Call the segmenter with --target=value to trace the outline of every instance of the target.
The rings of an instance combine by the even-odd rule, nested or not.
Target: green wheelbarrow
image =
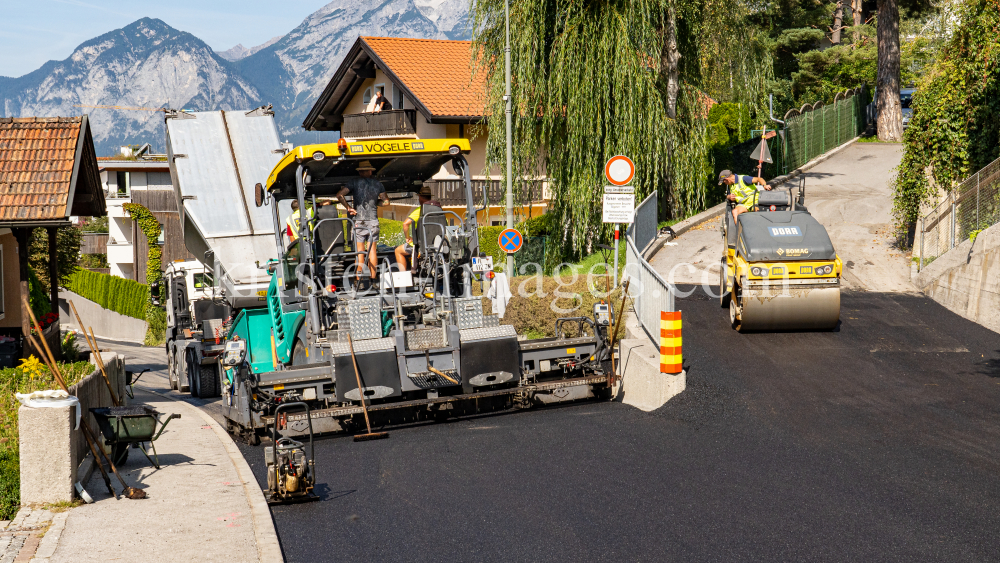
[[[160,418],[163,414],[150,407],[143,405],[130,406],[94,408],[89,409],[94,416],[107,444],[111,447],[111,457],[116,467],[124,464],[127,459],[129,446],[135,444],[155,468],[160,469],[154,443],[171,419],[181,418],[181,414],[171,414],[161,423]],[[151,459],[144,445],[147,441],[154,453]],[[158,433],[155,427],[160,423]]]

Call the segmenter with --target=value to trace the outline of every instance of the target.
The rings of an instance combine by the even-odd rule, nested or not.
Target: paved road
[[[348,438],[324,438],[317,444],[321,502],[272,510],[288,561],[511,561],[650,560],[981,561],[997,559],[1000,494],[1000,336],[890,283],[887,292],[874,291],[868,280],[901,275],[905,261],[885,245],[871,266],[856,259],[876,219],[832,227],[843,242],[842,256],[858,265],[860,283],[843,292],[842,325],[832,333],[739,334],[729,328],[728,314],[700,290],[678,301],[684,312],[688,390],[649,414],[619,403],[589,403],[393,429],[388,440],[355,444]],[[261,448],[241,448],[263,484]],[[851,207],[829,203],[825,208],[851,216]],[[897,262],[881,270],[874,267],[890,258]]]
[[[845,264],[844,287],[852,289],[915,292],[909,281],[910,265],[907,255],[897,248],[891,228],[892,191],[889,179],[902,157],[901,144],[856,143],[806,172],[806,205],[812,215],[827,228],[836,249]],[[674,243],[670,243],[653,257],[651,264],[665,275],[668,282],[718,285],[721,254],[721,235],[718,219],[685,233]]]

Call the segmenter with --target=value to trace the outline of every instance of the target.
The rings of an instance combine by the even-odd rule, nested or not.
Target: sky
[[[107,0],[2,0],[3,24],[0,28],[0,76],[18,77],[31,72],[50,60],[65,60],[79,44],[144,17],[158,18],[178,30],[189,32],[204,41],[215,50],[226,50],[240,43],[247,47],[259,45],[274,37],[286,34],[330,0],[283,0],[279,2],[259,0],[170,0],[166,2],[154,2]]]

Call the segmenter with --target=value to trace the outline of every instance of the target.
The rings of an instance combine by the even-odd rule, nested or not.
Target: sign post
[[[613,185],[604,187],[602,218],[603,223],[615,223],[614,240],[614,287],[618,286],[620,223],[630,224],[634,222],[635,203],[634,198],[634,187],[628,185],[635,176],[635,165],[628,157],[620,155],[608,160],[605,166],[605,178]]]

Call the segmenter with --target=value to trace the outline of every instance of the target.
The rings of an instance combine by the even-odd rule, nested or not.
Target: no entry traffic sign
[[[605,168],[605,174],[608,181],[612,184],[618,186],[623,186],[632,181],[635,171],[635,164],[626,156],[619,155],[613,157],[607,161]]]
[[[507,253],[515,253],[520,249],[523,243],[523,238],[519,231],[509,228],[501,232],[498,238],[498,246]]]

